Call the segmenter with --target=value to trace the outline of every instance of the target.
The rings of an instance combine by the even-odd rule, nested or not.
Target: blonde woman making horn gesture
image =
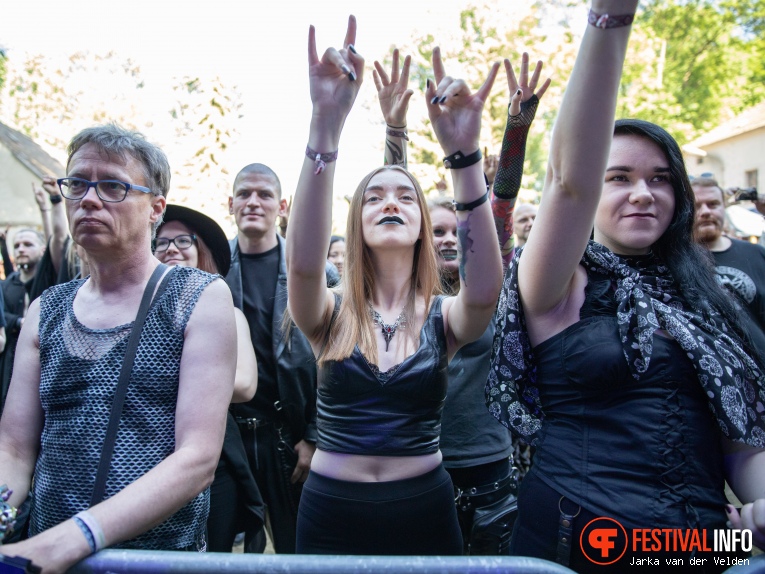
[[[429,80],[426,94],[431,121],[452,170],[463,254],[460,295],[448,299],[437,296],[439,281],[429,216],[421,188],[412,175],[398,165],[376,169],[363,179],[352,198],[347,228],[347,250],[342,287],[337,294],[327,289],[323,279],[325,248],[330,236],[334,171],[341,131],[363,78],[364,61],[355,48],[357,22],[351,16],[342,50],[327,49],[321,58],[316,51],[314,28],[309,30],[309,72],[313,111],[306,155],[294,202],[287,244],[289,298],[292,317],[311,342],[319,363],[317,448],[299,509],[297,551],[306,553],[401,554],[460,554],[462,542],[454,508],[452,482],[442,466],[438,446],[441,414],[446,391],[446,365],[458,348],[482,335],[492,315],[501,282],[501,262],[480,162],[479,141],[481,112],[499,68],[494,64],[484,85],[474,94],[464,82],[447,76],[439,56],[434,58],[435,81]]]

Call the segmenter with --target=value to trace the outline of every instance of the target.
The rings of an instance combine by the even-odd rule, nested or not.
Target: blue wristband
[[[87,525],[82,519],[75,515],[72,519],[78,526],[82,532],[86,539],[91,550],[91,553],[95,553],[97,549],[95,538],[89,527]]]

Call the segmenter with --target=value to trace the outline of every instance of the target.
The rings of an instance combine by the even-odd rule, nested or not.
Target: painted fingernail
[[[442,104],[446,101],[447,97],[448,96],[444,96],[440,99],[439,103]]]
[[[345,74],[351,74],[350,69],[347,65],[343,64],[341,67],[341,71]]]
[[[522,91],[521,89],[518,89],[516,93],[516,95],[521,95]]]
[[[351,81],[356,81],[357,77],[355,73],[354,72],[350,72],[349,74],[348,72],[348,76],[350,80]]]
[[[726,513],[730,515],[733,511],[734,509],[732,505],[728,504],[725,507]]]
[[[353,54],[357,54],[357,52],[353,44],[349,44],[348,48]]]
[[[439,100],[440,99],[436,96],[437,97],[433,97],[431,101],[431,104],[436,104]]]

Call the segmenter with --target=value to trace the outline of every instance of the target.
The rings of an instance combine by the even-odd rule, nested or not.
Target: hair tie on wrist
[[[588,24],[601,29],[608,29],[632,25],[635,15],[636,14],[610,15],[606,13],[602,14],[598,14],[591,9],[588,14]]]
[[[475,164],[482,159],[482,154],[480,148],[475,152],[467,155],[459,151],[447,157],[443,158],[444,165],[446,169],[461,169]]]
[[[324,171],[327,163],[337,160],[338,154],[338,150],[328,153],[320,153],[312,149],[307,145],[305,154],[308,158],[314,161],[316,168],[313,175],[318,175]]]
[[[406,124],[402,126],[396,126],[389,124],[385,123],[388,128],[395,129],[400,129],[404,130],[408,127],[407,126]]]

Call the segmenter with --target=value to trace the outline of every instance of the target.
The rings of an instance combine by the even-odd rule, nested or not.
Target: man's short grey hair
[[[144,135],[139,132],[130,130],[116,124],[111,123],[103,125],[86,128],[73,137],[68,147],[67,172],[72,158],[77,151],[87,144],[93,144],[106,154],[114,154],[126,161],[128,155],[138,161],[143,167],[147,186],[156,195],[160,195],[166,198],[169,190],[171,175],[169,163],[165,154],[158,146],[147,141]],[[154,227],[154,233],[162,221],[161,217]]]

